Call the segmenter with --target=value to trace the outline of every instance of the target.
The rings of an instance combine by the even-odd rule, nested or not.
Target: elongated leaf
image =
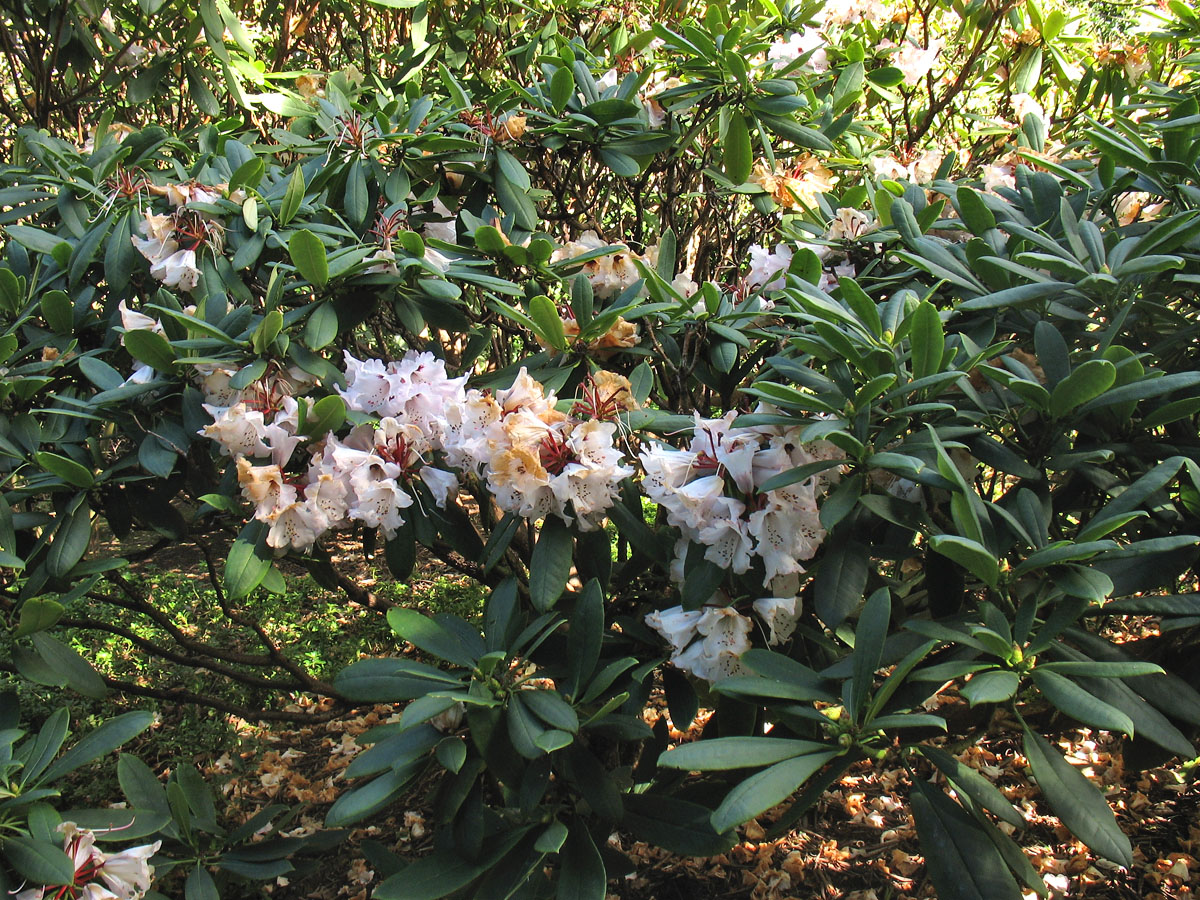
[[[991,670],[975,674],[960,690],[972,707],[981,703],[998,703],[1008,699],[1014,695],[1019,687],[1020,677],[1014,672],[1003,670]]]
[[[711,810],[699,804],[660,794],[647,793],[643,794],[629,794],[625,796],[625,813],[621,825],[639,839],[647,841],[672,853],[693,856],[709,856],[725,852],[734,844],[735,833],[717,834],[711,826]]]
[[[1109,730],[1120,731],[1132,737],[1134,733],[1134,725],[1129,716],[1090,693],[1069,679],[1052,671],[1038,667],[1031,672],[1033,680],[1047,700],[1064,713],[1086,724]]]
[[[842,623],[861,601],[869,575],[868,550],[861,544],[854,541],[843,541],[828,547],[817,573],[814,591],[817,614],[828,628],[834,628]]]
[[[852,677],[845,687],[847,709],[857,724],[861,710],[865,707],[873,685],[875,672],[879,667],[890,620],[891,595],[887,588],[881,588],[873,593],[864,607],[855,631],[855,646],[852,658],[854,664]]]
[[[184,885],[184,900],[219,900],[220,893],[212,876],[204,866],[197,864],[188,875]]]
[[[1148,377],[1132,383],[1113,388],[1085,404],[1079,411],[1085,413],[1101,408],[1128,402],[1135,402],[1159,396],[1181,389],[1200,385],[1200,372],[1190,371],[1176,373],[1154,378]]]
[[[441,659],[468,668],[474,668],[478,661],[477,657],[470,652],[470,648],[453,633],[437,621],[414,610],[396,607],[388,611],[387,618],[389,625],[397,635],[430,654]]]
[[[910,799],[922,853],[926,860],[927,872],[936,889],[939,900],[1019,900],[1021,892],[998,851],[979,825],[960,807],[938,790],[918,779],[914,781]]]
[[[775,678],[767,678],[752,676],[733,676],[721,680],[713,686],[713,690],[721,695],[790,700],[800,702],[819,700],[825,702],[835,702],[837,698],[835,692],[808,680],[794,681],[782,681]]]
[[[523,701],[524,692],[520,692],[507,703],[506,720],[509,738],[514,749],[522,756],[528,759],[535,759],[547,752],[539,745],[539,740],[548,729],[540,722],[529,707]]]
[[[19,834],[6,836],[3,845],[4,854],[20,876],[35,885],[47,885],[52,886],[73,884],[75,869],[72,859],[58,845]]]
[[[156,371],[170,376],[176,373],[175,365],[176,355],[170,344],[164,336],[148,330],[140,329],[127,331],[124,337],[126,350],[136,359],[152,367]]]
[[[745,117],[737,113],[732,113],[729,118],[729,122],[724,141],[724,163],[726,175],[735,186],[745,182],[749,176],[753,165],[753,148],[751,142],[749,128]]]
[[[339,692],[351,699],[366,702],[391,702],[416,699],[434,691],[448,690],[460,686],[460,677],[412,660],[396,658],[364,659],[342,670],[333,681]]]
[[[372,894],[373,900],[437,900],[465,887],[490,868],[520,841],[534,825],[507,829],[499,837],[484,845],[483,852],[473,860],[469,860],[459,851],[438,851],[418,859],[400,872],[385,879]]]
[[[606,893],[606,872],[604,864],[583,820],[577,820],[570,828],[567,839],[560,853],[560,869],[556,895],[559,900],[604,900]]]
[[[928,745],[922,745],[919,751],[952,781],[957,789],[968,795],[975,804],[988,810],[1015,827],[1021,829],[1025,828],[1027,823],[1021,814],[992,783],[974,769],[961,762],[942,749]]]
[[[279,222],[281,226],[287,225],[294,217],[302,204],[306,187],[304,173],[298,164],[294,169],[280,207]]]
[[[53,626],[65,612],[65,608],[56,601],[51,600],[29,599],[21,606],[19,624],[14,636],[23,637],[36,632],[47,630]]]
[[[231,599],[237,599],[245,596],[261,584],[271,566],[272,553],[266,544],[267,529],[263,522],[251,521],[243,529],[230,548],[226,561],[224,576],[225,589]]]
[[[1061,418],[1089,401],[1099,397],[1112,386],[1116,379],[1116,368],[1110,361],[1099,359],[1094,359],[1080,365],[1057,385],[1051,394],[1050,407],[1051,416]]]
[[[521,700],[538,718],[557,729],[571,733],[577,732],[579,728],[579,719],[575,711],[557,692],[549,690],[525,690],[518,693]]]
[[[43,779],[53,781],[98,758],[120,747],[150,726],[154,719],[154,714],[148,711],[133,711],[110,719],[81,739],[48,768]]]
[[[808,754],[780,762],[748,778],[732,789],[712,816],[713,829],[719,832],[724,832],[755,817],[783,801],[826,764],[839,754],[835,751]]]
[[[529,316],[531,320],[537,327],[537,334],[553,349],[560,352],[566,349],[567,343],[562,319],[554,305],[545,295],[537,295],[529,303]]]
[[[36,454],[35,458],[38,464],[70,484],[84,489],[89,488],[94,484],[94,476],[90,469],[68,458],[61,455],[43,451]]]
[[[545,612],[555,604],[565,589],[572,562],[574,540],[568,527],[558,516],[551,516],[545,520],[540,530],[530,564],[530,594],[534,607],[540,612]]]
[[[59,708],[49,716],[38,732],[20,775],[20,784],[36,784],[39,778],[58,752],[65,740],[69,729],[69,712],[64,708]]]
[[[667,751],[659,757],[659,766],[690,771],[711,771],[766,766],[804,755],[825,751],[829,749],[826,745],[810,741],[765,737],[747,737],[718,738],[691,742]]]
[[[148,810],[164,813],[169,812],[169,804],[165,789],[148,766],[138,758],[130,754],[123,754],[118,758],[117,770],[119,783],[125,796],[135,810]]]
[[[598,581],[592,578],[587,584],[576,602],[571,621],[568,640],[570,676],[566,693],[576,699],[591,678],[598,661],[605,628],[603,592]]]
[[[1108,803],[1098,789],[1093,785],[1054,748],[1043,738],[1024,727],[1024,750],[1038,784],[1054,812],[1068,829],[1096,853],[1127,868],[1133,865],[1132,848],[1129,839],[1121,830]]]
[[[324,246],[318,237],[306,228],[292,235],[288,242],[289,254],[300,275],[317,288],[323,288],[329,280],[329,270],[327,254]]]
[[[997,558],[980,544],[967,538],[956,535],[943,534],[932,537],[928,543],[932,550],[951,559],[989,586],[995,588],[999,578],[999,568]]]
[[[327,812],[325,822],[328,827],[337,827],[352,824],[382,809],[402,793],[419,771],[419,763],[412,763],[386,772],[364,785],[352,789],[340,795]]]
[[[945,343],[945,338],[940,318],[935,307],[927,301],[923,301],[917,308],[912,317],[910,340],[912,352],[912,376],[914,380],[924,378],[940,372]]]
[[[32,640],[38,654],[52,667],[65,675],[69,686],[84,696],[95,698],[103,698],[109,690],[103,679],[90,664],[73,648],[44,632],[39,632],[32,635]]]

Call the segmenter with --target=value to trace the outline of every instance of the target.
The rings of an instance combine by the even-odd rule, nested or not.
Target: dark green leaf
[[[765,737],[728,737],[694,741],[669,750],[658,758],[660,766],[688,771],[713,771],[766,766],[797,757],[820,752],[829,749],[824,745],[810,741]]]
[[[1021,892],[996,848],[979,825],[966,812],[937,789],[929,786],[918,779],[914,783],[910,798],[922,853],[925,857],[929,877],[936,889],[939,900],[1019,900]]]
[[[1128,838],[1121,830],[1104,796],[1047,741],[1024,726],[1024,750],[1038,784],[1056,815],[1073,834],[1099,855],[1128,868],[1133,865],[1132,848]]]
[[[838,752],[830,751],[809,754],[780,762],[744,780],[731,790],[714,813],[711,820],[715,831],[721,833],[749,820],[783,801],[826,764],[837,756]]]
[[[126,348],[134,358],[150,366],[158,372],[170,375],[175,373],[175,365],[176,355],[170,344],[164,336],[148,330],[140,329],[126,332],[124,336]]]
[[[35,885],[68,885],[74,882],[75,868],[73,862],[60,846],[18,834],[13,834],[6,837],[3,844],[3,852],[18,874]]]
[[[565,589],[573,558],[573,537],[567,525],[558,516],[550,516],[545,519],[539,533],[530,564],[530,594],[534,607],[540,612],[545,612],[555,604]]]
[[[1064,713],[1084,723],[1108,730],[1123,732],[1132,737],[1134,733],[1134,725],[1129,716],[1093,695],[1069,679],[1052,671],[1037,667],[1031,672],[1033,680],[1047,700]]]
[[[1005,701],[1014,695],[1019,686],[1020,678],[1016,673],[1004,670],[992,670],[977,673],[959,690],[972,706],[982,703],[997,703]]]
[[[154,714],[147,711],[135,711],[120,715],[108,720],[77,742],[47,769],[44,779],[53,781],[98,758],[120,747],[154,723]]]
[[[108,689],[103,679],[90,664],[73,648],[44,632],[37,632],[32,635],[32,640],[38,654],[52,667],[66,676],[67,684],[79,693],[92,698],[102,698],[107,694]]]
[[[1004,821],[1019,829],[1026,828],[1025,819],[1021,814],[992,783],[974,769],[961,762],[942,749],[928,745],[921,745],[920,752],[942,771],[954,784],[956,789],[967,795],[974,803],[988,810]]]
[[[560,868],[556,895],[559,900],[604,900],[606,893],[606,872],[604,864],[583,820],[576,820],[570,828],[567,839],[560,853]]]
[[[437,621],[415,610],[396,607],[388,611],[387,618],[389,624],[395,633],[415,646],[436,657],[470,669],[476,666],[478,659],[456,635]]]

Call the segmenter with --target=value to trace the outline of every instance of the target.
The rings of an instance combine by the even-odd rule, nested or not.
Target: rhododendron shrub
[[[243,717],[327,719],[363,702],[395,703],[398,717],[370,731],[326,823],[351,826],[431,784],[437,848],[381,883],[377,897],[602,895],[619,866],[607,839],[614,829],[681,854],[723,853],[751,818],[785,831],[852,765],[902,766],[930,878],[942,896],[1016,897],[1046,889],[1000,824],[1026,824],[988,780],[940,747],[941,735],[1008,720],[1052,812],[1098,856],[1129,867],[1133,851],[1103,797],[1051,746],[1052,712],[1191,758],[1200,697],[1172,666],[1142,662],[1146,643],[1107,640],[1112,616],[1161,615],[1165,634],[1193,628],[1198,469],[1192,289],[1198,274],[1195,57],[1178,60],[1200,32],[1186,9],[1145,50],[1095,46],[1057,11],[832,3],[789,11],[736,12],[573,29],[570,9],[504,52],[512,69],[473,68],[449,24],[405,18],[408,44],[372,69],[271,77],[247,93],[255,43],[206,4],[197,26],[228,76],[228,101],[264,130],[213,117],[180,134],[101,121],[88,143],[25,127],[19,157],[1,171],[6,235],[0,272],[0,549],[15,674],[43,685],[207,703]],[[270,853],[238,848],[277,813],[223,833],[202,783],[177,771],[167,787],[122,758],[138,832],[122,861],[89,850],[102,822],[19,826],[58,866],[29,875],[21,838],[0,850],[33,891],[143,892],[156,840],[165,859],[214,860],[219,879],[276,876],[299,845],[273,836]],[[330,683],[313,675],[263,616],[262,592],[283,592],[297,570],[362,607],[384,611],[398,638],[394,654],[355,662]],[[105,605],[158,624],[167,637],[138,646],[271,694],[264,710],[175,686],[103,678],[86,657],[87,628]],[[196,640],[123,573],[128,560],[172,544],[195,548],[229,624],[229,640]],[[407,580],[424,552],[487,588],[477,618],[392,607],[337,565],[349,545]],[[152,536],[124,557],[95,546],[105,533]],[[208,897],[213,872],[193,866],[187,892]],[[289,704],[300,692],[329,700],[311,715]]]

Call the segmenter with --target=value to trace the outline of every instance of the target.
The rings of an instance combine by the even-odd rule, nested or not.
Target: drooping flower
[[[731,607],[710,607],[700,611],[684,612],[680,607],[647,616],[645,622],[665,636],[671,644],[673,652],[670,661],[678,668],[702,680],[715,681],[738,673],[741,667],[740,658],[751,646],[749,637],[752,626],[751,621]]]
[[[785,643],[795,630],[800,612],[800,597],[793,596],[786,598],[772,597],[755,600],[752,604],[753,609],[760,617],[769,629],[768,645],[774,646]]]

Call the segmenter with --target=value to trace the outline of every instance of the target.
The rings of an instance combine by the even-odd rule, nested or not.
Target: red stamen
[[[554,432],[546,435],[539,445],[539,459],[546,471],[553,475],[561,474],[568,464],[578,461],[575,454],[562,438]]]

